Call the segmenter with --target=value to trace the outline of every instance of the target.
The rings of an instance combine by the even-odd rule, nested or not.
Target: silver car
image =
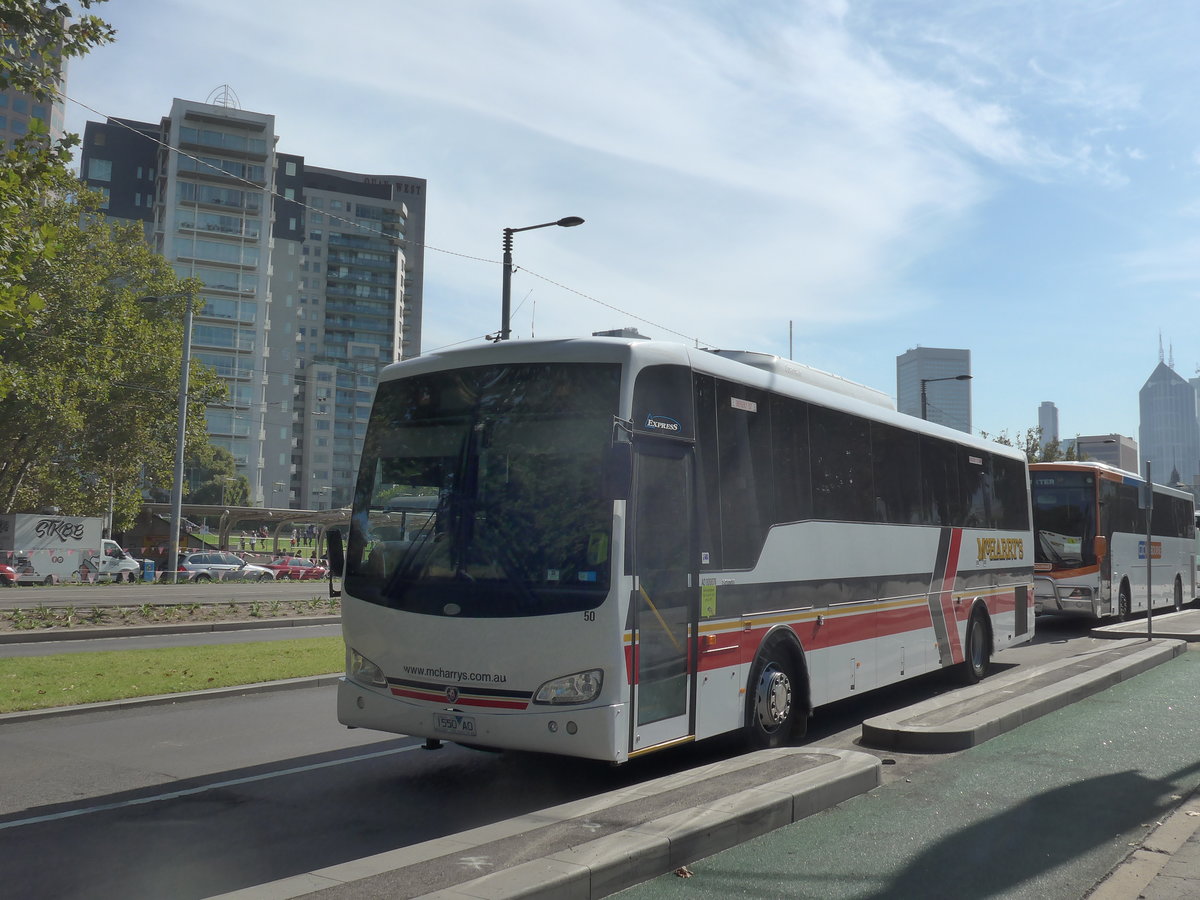
[[[217,551],[190,552],[181,557],[179,563],[180,573],[186,573],[188,581],[205,582],[219,580],[232,581],[267,581],[274,580],[274,573],[269,569],[246,562],[233,553]]]

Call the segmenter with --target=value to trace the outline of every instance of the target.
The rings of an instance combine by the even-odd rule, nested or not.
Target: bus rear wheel
[[[964,658],[961,671],[962,679],[966,684],[976,684],[985,676],[990,665],[991,651],[987,620],[981,611],[977,609],[971,613],[965,635]]]
[[[1177,576],[1174,585],[1174,609],[1178,611],[1183,609],[1183,590],[1181,577]]]
[[[753,668],[749,682],[747,718],[745,729],[746,744],[752,749],[769,749],[783,746],[803,736],[806,723],[806,713],[802,708],[800,685],[795,665],[790,655],[777,644],[762,651]]]

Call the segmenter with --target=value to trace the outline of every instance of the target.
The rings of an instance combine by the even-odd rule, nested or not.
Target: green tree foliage
[[[250,486],[246,477],[237,473],[234,457],[226,448],[206,443],[191,450],[185,458],[185,471],[187,475],[183,499],[185,503],[212,504],[223,504],[227,506],[249,506]]]
[[[1050,462],[1063,460],[1070,461],[1078,459],[1074,444],[1064,451],[1059,438],[1049,442],[1043,447],[1041,443],[1042,428],[1038,426],[1028,428],[1014,438],[1005,431],[994,437],[985,432],[980,432],[981,437],[1003,445],[1015,447],[1023,451],[1026,455],[1028,462]]]
[[[30,280],[38,262],[53,256],[58,248],[55,231],[47,222],[32,230],[28,229],[30,211],[44,200],[59,178],[69,172],[72,148],[79,140],[71,134],[56,142],[50,141],[45,122],[32,121],[29,134],[0,156],[0,329],[26,327],[43,302]],[[116,32],[95,15],[81,14],[70,3],[41,0],[2,0],[0,10],[0,89],[27,92],[46,104],[56,99],[55,78],[63,60],[83,55],[92,48],[111,41]],[[79,9],[87,9],[104,0],[78,0]],[[0,381],[0,395],[6,388]]]
[[[140,225],[113,225],[98,215],[96,196],[82,193],[70,201],[65,180],[53,200],[25,213],[26,228],[50,227],[58,234],[56,256],[36,260],[28,272],[28,282],[44,300],[27,330],[0,330],[0,379],[11,386],[0,400],[0,511],[26,511],[54,505],[69,515],[97,515],[107,512],[111,491],[116,529],[129,525],[141,504],[139,486],[144,478],[170,485],[173,467],[183,317],[192,283],[180,282],[167,262],[146,246]],[[193,362],[189,393],[188,445],[206,445],[204,403],[223,399],[227,391],[213,371]],[[143,303],[148,295],[163,298]]]
[[[62,60],[85,55],[91,48],[113,41],[116,30],[96,16],[77,12],[72,3],[41,0],[5,0],[0,7],[0,40],[6,52],[0,57],[0,90],[10,89],[30,93],[42,100],[53,98],[55,82]],[[82,10],[90,9],[106,0],[78,0],[77,6]]]

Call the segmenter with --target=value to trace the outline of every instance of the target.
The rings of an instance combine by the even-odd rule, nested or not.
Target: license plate
[[[435,732],[447,735],[473,737],[477,735],[474,717],[453,713],[433,713],[433,728]]]

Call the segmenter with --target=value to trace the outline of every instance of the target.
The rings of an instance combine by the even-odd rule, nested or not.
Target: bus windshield
[[[357,598],[393,608],[435,615],[488,617],[548,614],[591,608],[603,601],[608,589],[613,504],[601,494],[602,459],[610,439],[619,395],[619,365],[534,363],[475,367],[421,375],[380,384],[365,441],[347,550],[345,589]]]
[[[1075,568],[1095,564],[1094,541],[1096,534],[1096,500],[1095,479],[1092,474],[1083,472],[1031,471],[1033,513],[1035,536],[1035,562],[1051,564],[1055,568]]]

